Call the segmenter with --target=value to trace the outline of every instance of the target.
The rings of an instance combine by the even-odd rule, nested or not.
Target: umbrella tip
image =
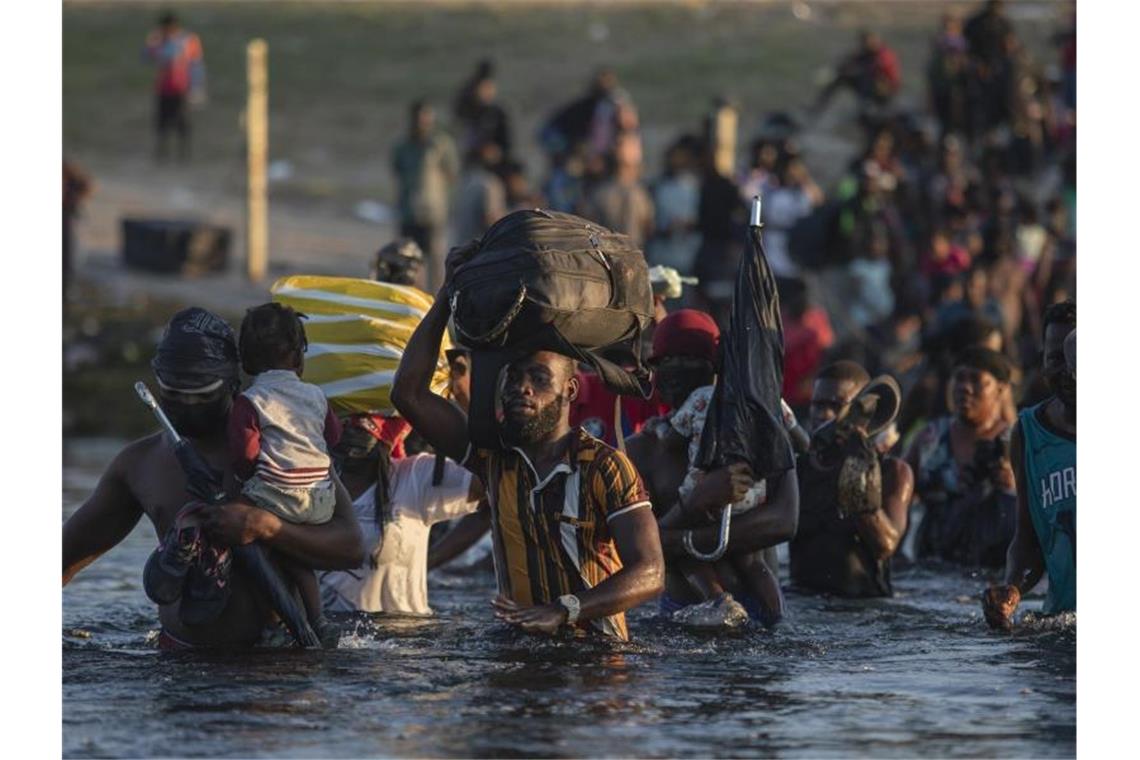
[[[761,199],[758,194],[754,196],[752,203],[750,217],[750,227],[762,227],[761,216]]]

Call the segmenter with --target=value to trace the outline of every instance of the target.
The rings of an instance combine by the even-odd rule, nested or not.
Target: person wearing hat
[[[615,407],[619,397],[611,391],[597,374],[589,370],[579,369],[578,374],[580,386],[578,397],[571,410],[571,423],[582,426],[593,435],[611,445],[617,445],[619,439],[614,422],[620,424],[621,439],[637,434],[648,423],[667,414],[673,407],[664,401],[656,389],[648,399],[631,396],[622,396],[616,414]],[[697,283],[697,278],[683,277],[673,268],[655,265],[649,269],[655,312],[654,320],[642,335],[643,355],[652,356],[657,327],[669,316],[664,301],[681,297],[683,285]],[[713,331],[718,328],[712,322]],[[715,352],[710,360],[715,361]]]
[[[670,616],[700,603],[713,605],[702,618],[723,624],[749,617],[770,625],[779,619],[783,610],[778,584],[764,557],[766,550],[789,539],[795,530],[795,499],[790,499],[789,478],[773,484],[756,484],[744,464],[725,467],[688,480],[694,441],[698,439],[716,378],[720,333],[715,321],[705,312],[685,308],[669,315],[658,325],[649,362],[659,394],[672,411],[668,417],[648,426],[627,442],[628,453],[644,479],[660,523],[663,549],[666,555],[666,591],[659,604],[660,611]],[[688,525],[716,509],[742,501],[759,488],[766,491],[764,508],[748,510],[734,520],[724,563],[718,566],[694,562],[683,549],[683,535],[691,530],[694,544],[705,547],[717,545],[716,525],[709,522],[692,529]]]
[[[904,457],[915,473],[916,508],[921,504],[922,516],[916,527],[916,553],[918,557],[934,557],[975,567],[1002,567],[1006,550],[1013,536],[1015,521],[1015,478],[1008,454],[1011,426],[1003,411],[1003,400],[1009,389],[1013,369],[1005,356],[988,348],[973,346],[963,351],[954,361],[950,381],[951,414],[932,420],[915,436]]]
[[[174,426],[213,467],[224,473],[224,482],[236,488],[227,441],[227,419],[239,386],[238,346],[233,331],[225,321],[204,309],[192,308],[177,313],[168,324],[152,362],[161,407]],[[178,515],[190,499],[186,491],[186,478],[171,445],[161,431],[131,443],[116,455],[87,501],[64,523],[62,541],[63,585],[67,585],[77,573],[123,540],[145,514],[151,521],[159,541],[169,540]],[[211,543],[228,547],[257,542],[315,570],[358,567],[364,556],[360,533],[347,492],[334,475],[336,501],[331,519],[320,525],[293,524],[255,506],[237,501],[210,508],[200,527]],[[179,617],[179,603],[159,606],[160,648],[176,649],[254,646],[274,618],[269,602],[255,589],[251,580],[235,567],[231,576],[229,598],[219,617],[204,625],[186,625]]]
[[[370,270],[371,279],[381,282],[419,287],[423,286],[424,268],[424,254],[417,242],[410,237],[402,237],[383,246],[377,252]]]
[[[809,415],[812,445],[797,461],[801,497],[799,526],[790,547],[792,581],[802,589],[848,597],[880,597],[893,595],[889,565],[906,532],[914,478],[910,465],[898,458],[878,455],[871,443],[878,433],[888,428],[898,413],[901,395],[897,383],[887,375],[872,380],[862,365],[844,360],[822,368],[814,382]]]

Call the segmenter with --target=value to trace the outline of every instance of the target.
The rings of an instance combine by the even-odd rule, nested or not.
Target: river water
[[[1075,755],[1076,617],[1030,622],[1012,635],[988,632],[976,601],[986,579],[947,569],[914,568],[895,574],[895,599],[848,601],[788,594],[789,620],[775,631],[752,630],[717,636],[692,632],[655,618],[652,604],[630,614],[632,642],[620,646],[533,639],[504,629],[491,616],[492,577],[483,573],[433,574],[429,588],[436,619],[354,620],[339,650],[327,652],[260,651],[242,655],[169,654],[155,650],[156,612],[142,591],[141,569],[157,538],[145,518],[122,544],[87,568],[63,592],[63,748],[65,757],[184,757],[717,756],[843,757],[864,756],[1070,757]],[[64,443],[64,519],[83,501],[121,441],[85,440]],[[1039,610],[1039,595],[1022,606]]]

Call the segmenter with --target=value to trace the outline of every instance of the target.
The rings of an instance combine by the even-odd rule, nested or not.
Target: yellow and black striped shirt
[[[531,462],[520,449],[471,451],[463,464],[483,480],[490,501],[495,567],[499,591],[521,605],[547,604],[566,594],[575,594],[595,586],[621,569],[622,564],[609,529],[609,521],[631,510],[651,505],[639,474],[627,456],[578,428],[565,460],[540,481]],[[629,639],[624,613],[589,621],[595,629],[623,640]]]

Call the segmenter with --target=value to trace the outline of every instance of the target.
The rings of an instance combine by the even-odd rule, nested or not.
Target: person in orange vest
[[[156,156],[160,161],[167,156],[167,135],[172,131],[178,135],[180,158],[184,161],[189,158],[190,123],[189,118],[189,106],[191,99],[199,99],[204,91],[204,68],[202,46],[197,34],[182,29],[176,15],[167,12],[160,18],[158,28],[148,35],[145,48],[146,58],[156,64],[157,74],[155,85],[156,99]]]

